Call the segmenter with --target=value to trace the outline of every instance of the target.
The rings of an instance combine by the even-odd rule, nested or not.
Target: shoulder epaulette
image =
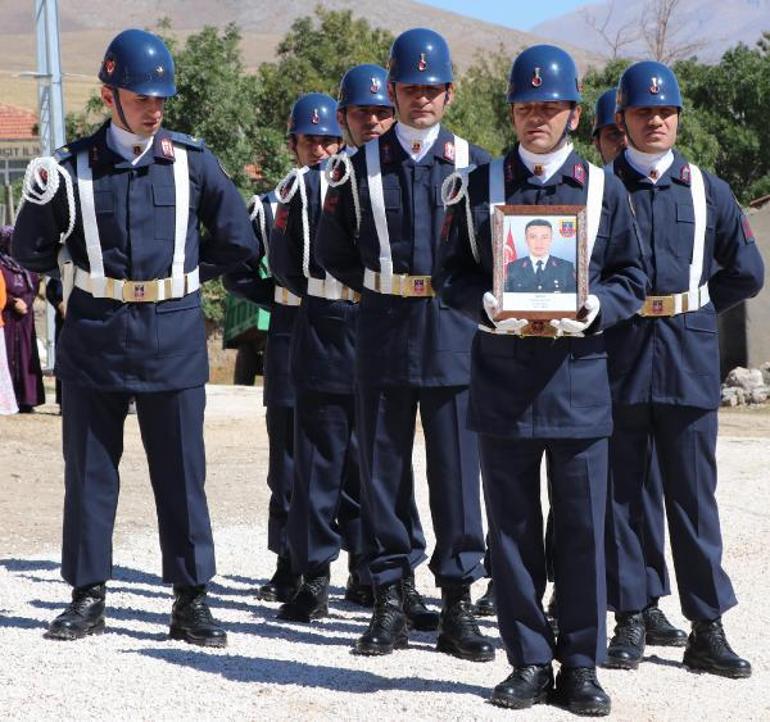
[[[90,136],[78,139],[55,150],[53,154],[54,159],[58,162],[61,162],[75,156],[79,152],[90,147],[94,140],[94,136]]]
[[[184,133],[170,131],[169,135],[172,141],[179,144],[192,149],[201,150],[204,148],[205,144],[202,138],[195,137]]]

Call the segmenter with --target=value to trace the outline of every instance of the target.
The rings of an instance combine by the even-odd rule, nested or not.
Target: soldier
[[[659,598],[670,594],[669,576],[665,558],[665,520],[663,502],[663,490],[658,459],[651,439],[648,458],[649,469],[643,491],[641,512],[642,536],[646,569],[647,593],[651,603],[643,610],[646,643],[659,646],[685,646],[687,638],[686,633],[672,625],[658,605]],[[597,99],[592,133],[594,144],[605,164],[611,163],[626,147],[625,131],[615,123],[617,88],[610,88]],[[617,666],[617,662],[611,654],[608,659],[607,666]],[[607,554],[612,555],[612,549]]]
[[[277,188],[279,205],[269,247],[269,265],[278,282],[302,300],[292,334],[290,353],[290,371],[295,390],[294,441],[294,483],[289,512],[288,540],[294,572],[304,576],[296,596],[281,606],[278,615],[280,619],[307,622],[327,615],[330,566],[344,544],[349,554],[350,577],[346,596],[357,598],[362,604],[369,604],[369,585],[359,579],[361,545],[357,440],[354,433],[353,356],[358,295],[325,275],[316,261],[315,233],[327,185],[321,162],[337,152],[342,145],[342,131],[336,120],[336,103],[329,95],[310,93],[299,98],[292,108],[289,127],[290,143],[299,158],[310,164],[291,172]]]
[[[337,115],[348,145],[346,151],[350,154],[368,142],[386,133],[395,121],[395,110],[387,90],[387,71],[378,65],[364,64],[353,67],[343,76],[340,86]],[[416,504],[412,497],[411,520],[408,526],[411,539],[410,570],[402,579],[403,608],[411,627],[420,631],[434,631],[438,628],[439,617],[437,613],[427,608],[424,600],[416,587],[414,569],[426,559],[426,544]],[[411,466],[409,473],[413,476]]]
[[[550,254],[553,240],[553,228],[548,220],[534,218],[525,225],[525,240],[530,253],[527,257],[510,262],[507,266],[504,290],[512,292],[537,292],[550,293],[569,292],[574,293],[576,289],[576,277],[573,263]]]
[[[402,579],[411,575],[413,544],[413,481],[411,461],[418,404],[426,440],[427,472],[436,546],[430,565],[443,596],[437,649],[474,661],[490,661],[494,655],[493,645],[480,634],[470,603],[469,585],[483,574],[484,540],[480,516],[478,449],[476,437],[465,429],[470,343],[474,327],[459,314],[440,303],[433,292],[430,279],[444,216],[440,194],[441,183],[456,168],[487,161],[489,155],[441,127],[440,122],[453,97],[452,66],[446,40],[434,31],[420,28],[401,33],[390,50],[388,89],[398,113],[398,123],[351,158],[327,197],[318,237],[319,262],[333,276],[362,295],[356,346],[357,415],[362,463],[362,512],[368,568],[375,586],[375,609],[369,626],[354,648],[359,654],[382,655],[407,646],[408,621],[404,611]]]
[[[641,508],[647,477],[648,448],[654,443],[661,472],[674,564],[683,614],[693,623],[683,658],[686,667],[731,677],[750,677],[752,666],[729,648],[720,617],[736,603],[732,585],[721,564],[722,542],[715,492],[717,478],[715,454],[720,386],[717,314],[756,294],[763,286],[764,268],[748,222],[726,182],[697,168],[674,149],[683,105],[675,73],[659,62],[646,61],[634,64],[625,71],[619,83],[617,123],[625,130],[629,148],[614,161],[614,171],[629,191],[649,258],[652,290],[639,314],[606,334],[613,391],[615,427],[610,446],[612,501],[610,509],[607,561],[610,605],[616,612],[616,629],[608,650],[610,665],[631,669],[639,665],[645,646],[645,610],[655,603],[647,587]]]
[[[60,248],[67,307],[56,360],[56,375],[62,380],[63,440],[65,464],[65,494],[62,577],[74,587],[71,605],[50,624],[46,637],[68,641],[104,631],[105,583],[112,573],[112,534],[119,489],[118,467],[123,447],[123,428],[130,397],[134,395],[157,506],[165,582],[175,585],[170,637],[205,646],[226,646],[226,634],[211,617],[206,601],[206,583],[215,573],[214,550],[204,486],[203,422],[208,363],[200,295],[199,261],[228,269],[254,254],[258,249],[239,192],[202,141],[162,128],[165,99],[176,94],[173,59],[160,37],[133,28],[120,33],[109,45],[100,69],[101,95],[111,117],[95,134],[56,151],[55,159],[33,162],[13,241],[15,256],[28,268],[47,273],[55,269]],[[198,221],[210,231],[207,241],[201,244]]]
[[[604,164],[611,163],[615,158],[626,146],[625,132],[615,123],[615,112],[617,91],[614,87],[603,93],[597,100],[592,131],[592,136],[595,148],[599,153]]]
[[[607,442],[612,422],[603,330],[637,311],[644,296],[646,281],[638,237],[622,183],[576,155],[568,134],[578,126],[581,100],[576,66],[568,54],[555,46],[537,45],[522,52],[513,63],[507,99],[519,144],[510,154],[470,173],[466,192],[444,192],[449,203],[467,202],[469,212],[452,212],[435,281],[443,300],[479,324],[473,343],[469,417],[470,427],[478,432],[500,632],[514,671],[495,688],[490,701],[505,707],[524,708],[546,700],[553,693],[555,701],[577,714],[607,715],[611,702],[596,678],[596,667],[604,658],[606,605],[604,542],[607,471]],[[551,320],[551,338],[528,337],[528,322],[521,319],[497,320],[498,304],[491,292],[493,272],[490,211],[495,205],[586,205],[590,294],[578,319]],[[554,569],[559,598],[559,635],[556,641],[541,605],[546,582],[539,472],[544,454],[548,459],[554,526]],[[552,658],[562,662],[554,690]]]
[[[262,252],[236,270],[224,275],[223,282],[228,291],[270,310],[270,317],[264,354],[263,385],[263,400],[268,438],[269,452],[267,483],[271,493],[268,512],[268,549],[277,555],[277,566],[272,578],[258,589],[258,597],[265,601],[287,602],[295,595],[301,582],[301,577],[293,571],[289,553],[287,526],[294,470],[293,436],[294,432],[294,390],[289,371],[289,351],[291,335],[301,298],[277,284],[269,272],[266,260],[269,238],[278,203],[275,191],[261,196],[253,196],[250,215],[254,231],[261,244]],[[301,167],[312,161],[304,147],[301,156],[297,154],[297,164]]]

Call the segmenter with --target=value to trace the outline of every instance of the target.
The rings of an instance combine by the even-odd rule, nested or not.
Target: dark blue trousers
[[[412,457],[418,404],[425,437],[430,508],[436,537],[436,546],[429,565],[438,585],[470,583],[484,575],[483,562],[485,544],[481,521],[478,446],[476,434],[466,429],[468,387],[379,387],[359,385],[357,395],[362,472],[362,511],[366,561],[373,581],[377,585],[395,582],[424,559],[425,542],[415,504]]]
[[[623,612],[640,610],[649,603],[645,537],[645,489],[648,479],[650,443],[654,444],[660,468],[673,559],[683,614],[690,620],[714,619],[736,604],[731,583],[721,564],[722,544],[720,525],[715,493],[717,478],[715,454],[717,431],[717,411],[690,407],[656,404],[616,406],[614,413],[614,431],[610,444],[611,484],[612,501],[609,507],[607,556],[608,594],[611,608]]]
[[[640,526],[645,565],[648,603],[652,603],[660,597],[671,595],[668,570],[665,560],[665,518],[663,494],[663,485],[659,462],[654,443],[650,443],[648,473],[642,488],[642,517]],[[608,519],[612,512],[608,510]]]
[[[174,391],[132,394],[103,392],[63,382],[63,442],[65,465],[65,496],[62,561],[62,577],[75,587],[109,580],[112,574],[112,536],[119,492],[118,468],[123,449],[124,424],[131,395],[136,398],[137,415],[148,464],[156,504],[162,554],[162,574],[164,582],[185,585],[205,584],[215,573],[214,549],[205,489],[205,463],[203,432],[205,391],[203,386]]]
[[[554,657],[567,666],[596,666],[604,660],[606,640],[606,596],[604,540],[607,478],[607,439],[511,439],[479,434],[480,454],[489,526],[493,576],[497,597],[499,628],[511,665],[548,664]],[[559,635],[557,644],[541,606],[546,584],[546,562],[541,501],[541,463],[544,452],[548,459],[553,517],[553,563],[559,606]]]
[[[289,511],[288,537],[292,564],[298,573],[312,572],[330,563],[337,558],[342,548],[359,557],[362,553],[358,445],[354,427],[354,400],[351,394],[337,394],[301,389],[296,392],[294,419],[294,483]]]
[[[289,558],[288,531],[288,519],[294,472],[294,407],[267,404],[266,409],[266,424],[269,447],[269,457],[267,483],[271,492],[268,516],[268,549],[281,557]]]

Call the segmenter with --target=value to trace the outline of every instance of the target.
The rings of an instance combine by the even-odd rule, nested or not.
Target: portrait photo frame
[[[586,209],[585,205],[496,205],[492,219],[493,288],[499,309],[496,319],[515,318],[529,320],[532,332],[554,319],[565,318],[576,319],[588,296],[588,267]]]

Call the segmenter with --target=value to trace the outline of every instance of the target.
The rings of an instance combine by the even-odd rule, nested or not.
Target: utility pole
[[[34,0],[37,58],[37,71],[34,75],[38,83],[39,130],[42,156],[50,156],[55,149],[65,145],[65,123],[59,38],[58,0]],[[55,309],[47,302],[46,307],[46,344],[47,356],[46,371],[53,371],[55,356]]]

